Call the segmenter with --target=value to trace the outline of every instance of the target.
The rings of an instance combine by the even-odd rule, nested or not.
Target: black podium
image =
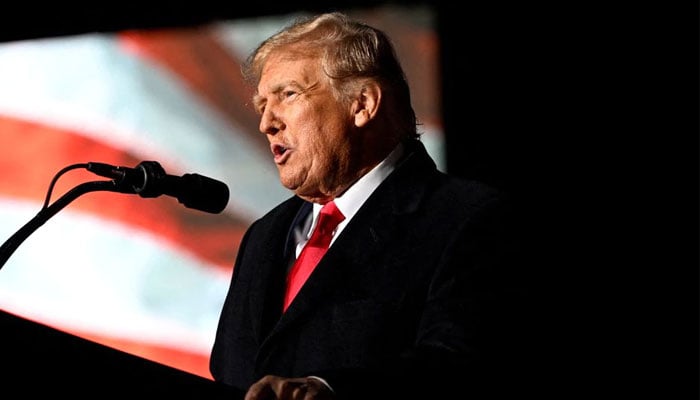
[[[0,332],[2,339],[0,346],[0,358],[2,365],[0,376],[0,387],[3,393],[21,398],[35,398],[31,395],[61,398],[114,398],[118,396],[130,396],[127,398],[143,398],[142,396],[155,395],[163,399],[225,399],[230,400],[243,399],[243,394],[233,388],[187,372],[87,340],[7,312],[0,310]]]

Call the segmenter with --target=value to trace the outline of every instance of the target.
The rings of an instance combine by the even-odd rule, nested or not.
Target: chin
[[[280,180],[280,184],[281,182],[282,186],[291,191],[296,192],[299,187],[299,186],[290,181],[285,179],[281,177]]]

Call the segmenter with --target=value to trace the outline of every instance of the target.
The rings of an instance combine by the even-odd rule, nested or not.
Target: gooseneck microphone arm
[[[0,248],[0,270],[9,258],[20,245],[35,231],[49,219],[77,198],[85,193],[97,191],[108,191],[126,193],[124,189],[116,185],[114,181],[93,181],[80,184],[69,191],[50,205],[47,204],[29,221],[7,240]]]

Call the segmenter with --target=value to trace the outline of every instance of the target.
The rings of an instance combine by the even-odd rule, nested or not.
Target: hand
[[[245,396],[244,400],[333,400],[335,396],[332,390],[321,380],[313,377],[293,378],[287,378],[271,375],[267,375],[256,382],[249,388]]]

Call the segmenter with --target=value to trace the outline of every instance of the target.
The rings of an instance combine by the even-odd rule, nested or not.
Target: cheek
[[[330,137],[319,134],[314,135],[305,136],[305,147],[308,152],[308,158],[313,159],[313,163],[322,167],[326,164],[329,157],[332,157],[334,145]]]
[[[311,153],[306,155],[315,159],[320,158],[326,159],[333,156],[337,149],[343,147],[343,143],[347,142],[347,136],[352,128],[352,121],[347,115],[346,110],[326,104],[319,104],[314,107],[305,109],[289,115],[289,121],[294,123],[288,124],[288,128],[295,128],[290,130],[294,135],[298,145]]]

